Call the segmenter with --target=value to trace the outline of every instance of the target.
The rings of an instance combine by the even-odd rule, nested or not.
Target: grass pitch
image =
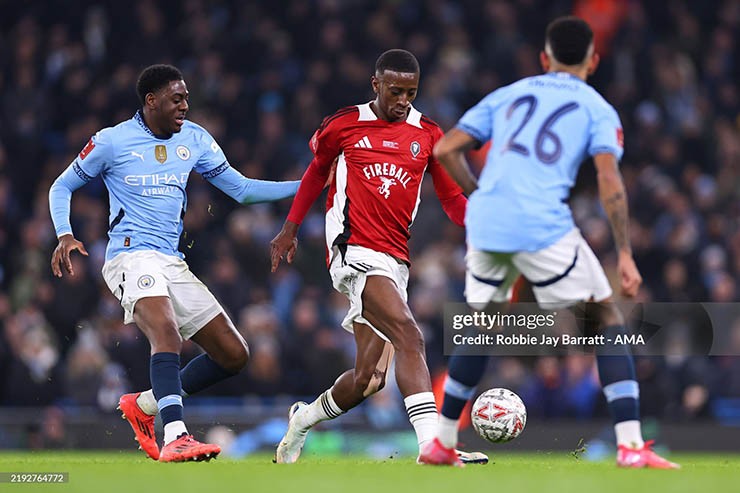
[[[358,456],[326,457],[303,457],[299,463],[291,465],[274,465],[268,455],[251,456],[245,459],[219,459],[206,463],[160,464],[145,458],[140,452],[46,452],[28,453],[0,452],[0,472],[69,472],[69,482],[65,484],[0,484],[0,492],[117,492],[134,493],[157,492],[241,492],[356,493],[427,492],[466,493],[478,491],[547,492],[578,491],[633,493],[639,491],[702,492],[735,490],[740,474],[740,455],[699,455],[674,454],[669,457],[683,465],[679,471],[617,469],[612,462],[587,462],[561,452],[548,452],[493,456],[493,462],[483,466],[469,466],[463,469],[417,466],[412,458],[373,460]]]

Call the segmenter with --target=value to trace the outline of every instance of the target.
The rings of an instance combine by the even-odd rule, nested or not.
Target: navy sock
[[[236,374],[228,371],[223,368],[211,359],[208,355],[204,353],[191,360],[180,372],[180,377],[182,384],[182,390],[189,396]]]
[[[459,419],[463,409],[469,400],[473,396],[476,387],[480,381],[486,368],[488,360],[488,356],[463,356],[453,355],[449,361],[449,374],[444,387],[445,393],[441,413],[445,417],[455,420]]]
[[[178,353],[163,352],[152,354],[150,362],[150,378],[153,392],[158,404],[158,408],[164,425],[174,421],[183,421],[183,410],[181,393],[180,366],[180,357]]]
[[[596,346],[596,356],[599,375],[604,393],[606,397],[611,416],[615,424],[621,422],[631,420],[639,420],[639,388],[636,378],[633,358],[629,346],[614,343],[616,335],[626,333],[623,325],[612,325],[604,328],[601,333],[605,336],[606,341],[604,345]]]

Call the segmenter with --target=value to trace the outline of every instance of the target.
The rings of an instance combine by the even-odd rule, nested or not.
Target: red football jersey
[[[330,187],[326,207],[326,239],[330,257],[332,248],[343,244],[358,245],[391,255],[408,263],[409,259],[408,243],[410,227],[418,209],[422,181],[425,171],[430,171],[437,195],[443,202],[462,195],[462,191],[432,155],[433,146],[444,135],[439,126],[412,107],[406,121],[390,122],[378,118],[368,103],[341,109],[325,119],[311,140],[311,148],[315,157],[309,168],[315,167],[320,176],[328,176],[332,163],[337,159],[336,175]],[[302,192],[300,188],[288,219],[299,224],[303,218],[299,210]]]

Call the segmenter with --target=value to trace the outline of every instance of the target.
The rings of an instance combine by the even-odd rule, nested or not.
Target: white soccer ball
[[[501,443],[509,441],[520,435],[526,425],[527,415],[526,408],[520,397],[511,390],[503,388],[494,388],[486,391],[477,398],[472,406],[471,417],[474,428],[481,437],[493,443]]]

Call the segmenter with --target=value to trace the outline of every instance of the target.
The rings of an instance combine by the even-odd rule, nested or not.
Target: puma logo
[[[138,153],[134,151],[131,151],[131,155],[140,158],[144,163],[144,158],[143,153]]]

